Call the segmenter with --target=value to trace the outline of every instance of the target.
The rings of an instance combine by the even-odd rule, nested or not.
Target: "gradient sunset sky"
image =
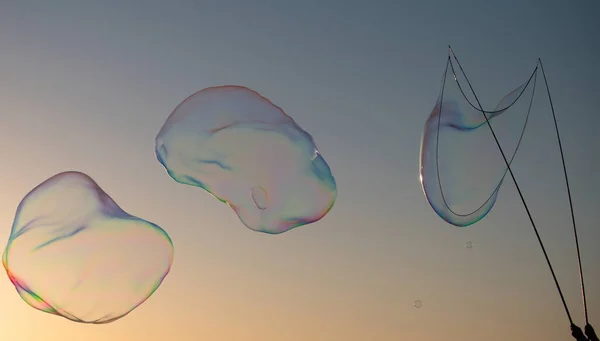
[[[527,79],[539,57],[543,59],[563,139],[580,237],[590,320],[600,329],[600,181],[597,176],[600,165],[600,66],[600,3],[595,0],[500,1],[206,0],[115,0],[93,1],[61,0],[1,0],[0,5],[0,141],[4,163],[0,169],[0,240],[7,241],[17,205],[32,188],[56,173],[73,169],[90,175],[126,211],[161,226],[173,240],[176,258],[170,274],[151,298],[125,318],[104,326],[79,324],[35,310],[23,302],[6,276],[0,274],[0,340],[89,341],[416,341],[499,341],[530,340],[561,341],[571,339],[568,320],[532,229],[511,181],[506,181],[493,211],[478,224],[462,229],[448,225],[436,215],[424,198],[418,175],[419,147],[423,126],[437,99],[450,43],[484,102],[491,104]],[[311,133],[338,183],[338,199],[331,212],[320,221],[277,236],[256,233],[243,226],[233,211],[199,188],[181,185],[170,179],[154,156],[154,139],[168,115],[184,98],[205,87],[226,84],[244,85],[254,89],[285,110],[302,128]],[[575,249],[564,183],[550,112],[543,111],[534,119],[514,168],[534,216],[575,322],[584,327]],[[422,308],[414,308],[414,300],[422,300]]]

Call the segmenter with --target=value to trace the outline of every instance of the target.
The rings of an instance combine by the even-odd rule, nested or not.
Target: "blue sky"
[[[562,134],[579,226],[592,322],[600,310],[600,272],[595,264],[600,260],[597,204],[600,185],[595,170],[599,165],[598,119],[600,69],[597,65],[600,4],[592,0],[572,2],[556,1],[245,1],[8,1],[0,3],[0,76],[0,142],[4,147],[5,166],[0,170],[4,191],[0,216],[7,239],[17,204],[30,189],[54,174],[71,169],[88,173],[127,211],[158,224],[169,233],[175,246],[175,263],[171,274],[151,299],[124,320],[102,327],[80,326],[33,310],[20,300],[7,278],[0,286],[0,298],[11,311],[0,324],[10,340],[30,340],[38,330],[54,330],[47,340],[87,338],[92,341],[123,335],[119,340],[197,340],[199,336],[212,340],[435,340],[518,340],[535,338],[558,341],[570,338],[566,319],[548,270],[512,183],[505,184],[495,208],[485,220],[464,230],[449,226],[437,217],[424,198],[418,179],[419,144],[424,124],[436,101],[449,45],[453,47],[483,103],[491,105],[530,76],[538,57],[544,61]],[[338,203],[322,221],[273,238],[247,230],[231,210],[201,190],[176,184],[166,175],[153,154],[154,138],[170,112],[186,97],[202,88],[227,84],[246,85],[280,106],[313,136],[338,183]],[[514,167],[537,221],[574,316],[582,324],[574,246],[560,164],[548,112],[540,111]],[[411,306],[416,299],[424,301],[421,310]],[[463,247],[471,239],[473,250]]]

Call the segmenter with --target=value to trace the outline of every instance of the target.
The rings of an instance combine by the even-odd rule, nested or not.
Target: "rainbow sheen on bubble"
[[[461,227],[476,223],[488,214],[496,202],[499,191],[508,169],[486,121],[486,115],[493,128],[510,165],[513,161],[524,135],[528,120],[535,89],[535,73],[523,84],[513,90],[500,101],[493,110],[480,110],[477,103],[464,92],[466,82],[455,74],[452,67],[452,80],[446,83],[448,68],[444,77],[442,90],[434,108],[426,122],[421,142],[420,167],[420,179],[425,196],[431,206],[440,217],[450,224]]]
[[[168,273],[173,261],[173,247],[168,234],[156,225],[127,213],[87,175],[79,172],[62,172],[48,179],[29,192],[20,203],[17,210],[8,242],[3,254],[3,264],[9,278],[23,300],[33,308],[77,322],[99,324],[112,322],[126,315],[140,305],[154,293]]]
[[[335,180],[327,163],[319,152],[311,135],[304,130],[280,108],[258,93],[244,86],[218,86],[203,89],[184,100],[169,116],[156,138],[155,152],[159,161],[175,181],[184,184],[200,187],[231,207],[245,226],[253,230],[270,234],[276,234],[317,221],[326,215],[334,205],[337,191]]]

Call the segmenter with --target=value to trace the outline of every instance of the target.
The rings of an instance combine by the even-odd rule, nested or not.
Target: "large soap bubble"
[[[65,172],[56,175],[43,182],[26,195],[18,207],[7,246],[3,254],[3,264],[11,281],[24,301],[34,308],[78,322],[91,323],[108,323],[123,317],[145,301],[156,290],[170,270],[173,259],[173,247],[169,236],[160,227],[124,212],[89,176],[78,172]]]
[[[509,166],[511,164],[522,141],[528,120],[535,89],[535,73],[524,83],[503,97],[493,110],[480,110],[473,99],[468,98],[464,92],[466,81],[461,81],[452,68],[453,81],[446,85],[445,73],[442,90],[434,108],[426,122],[421,142],[420,169],[420,178],[426,198],[436,213],[448,223],[462,227],[470,225],[482,219],[491,209],[495,203],[503,180],[507,174],[508,168],[500,153],[487,124],[486,118],[493,123],[495,132],[504,142],[502,148],[507,152]],[[530,91],[530,95],[524,96],[526,90]],[[508,111],[518,114],[506,115]]]
[[[283,110],[253,90],[240,86],[218,86],[204,89],[187,98],[170,115],[156,138],[155,150],[158,159],[173,179],[179,183],[201,187],[232,208],[247,227],[253,230],[273,234],[285,232],[295,227],[315,222],[327,214],[333,206],[336,196],[336,184],[329,167],[317,149],[311,135],[300,128],[293,119],[285,114]]]

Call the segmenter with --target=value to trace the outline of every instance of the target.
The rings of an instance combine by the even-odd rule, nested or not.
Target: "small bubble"
[[[414,303],[414,307],[417,308],[421,308],[422,306],[422,302],[420,300],[416,300]]]
[[[252,187],[251,190],[251,195],[254,202],[257,208],[261,210],[265,210],[268,206],[268,197],[267,193],[265,189],[259,186],[257,187]]]
[[[469,249],[471,249],[473,247],[473,243],[471,241],[467,241],[469,242],[466,242],[465,247]]]

